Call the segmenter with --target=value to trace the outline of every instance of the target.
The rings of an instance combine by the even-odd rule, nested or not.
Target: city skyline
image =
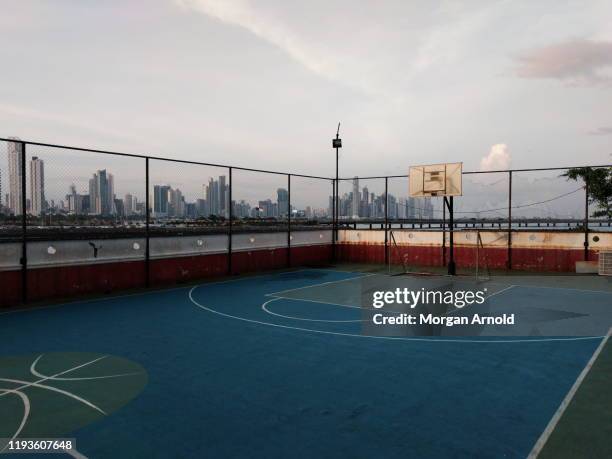
[[[87,167],[79,164],[74,154],[64,167],[56,168],[60,163],[55,158],[51,163],[55,168],[49,169],[47,160],[39,154],[35,156],[28,155],[27,200],[28,212],[33,215],[42,215],[47,207],[72,213],[86,214],[77,210],[85,206],[89,209],[87,213],[116,215],[125,213],[128,208],[134,215],[138,215],[137,206],[144,206],[144,192],[139,192],[145,181],[135,183],[122,177],[127,167],[115,164],[117,158],[99,154],[96,162],[105,161],[118,166],[122,174],[118,181],[107,167],[88,173],[89,178],[58,176],[57,172]],[[166,163],[164,168],[155,167],[150,178],[150,200],[154,206],[154,185],[164,185],[175,191],[168,197],[175,207],[180,206],[179,215],[215,215],[228,217],[228,176],[221,174],[216,181],[213,177],[203,178],[198,169],[174,163]],[[581,184],[567,181],[556,171],[538,173],[514,173],[514,202],[521,207],[515,214],[531,217],[579,218],[583,213],[583,200],[579,191]],[[233,194],[234,215],[238,218],[249,216],[277,216],[285,212],[288,195],[279,196],[279,190],[287,190],[286,186],[275,185],[286,183],[286,177],[243,171],[235,168]],[[464,175],[464,196],[456,200],[455,209],[461,215],[495,218],[503,218],[506,213],[508,184],[507,174],[491,174]],[[319,216],[331,215],[328,189],[324,180],[309,180],[293,177],[291,198],[292,210]],[[0,191],[0,203],[17,216],[20,211],[21,150],[19,142],[7,142],[6,156],[0,155],[0,190],[2,189],[2,177],[8,177],[8,192]],[[375,211],[361,209],[361,201],[375,202],[373,197],[364,200],[364,191],[359,191],[359,183],[365,183],[364,188],[377,196],[384,196],[384,180],[357,179],[340,181],[340,200],[350,196],[351,201],[346,210],[341,205],[341,216],[362,218],[368,216],[380,216],[380,204]],[[442,206],[435,198],[432,202],[433,211],[407,198],[408,179],[389,179],[390,216],[404,214],[411,215],[411,211],[402,212],[394,210],[415,208],[419,212],[441,214]],[[552,198],[551,203],[529,208],[530,203],[546,200]],[[162,178],[166,173],[169,177],[180,176],[178,181]],[[212,209],[207,209],[205,202],[213,203]],[[568,194],[561,202],[555,198]],[[271,211],[273,202],[278,207]],[[260,213],[252,210],[264,208]],[[157,166],[161,161],[151,161]],[[157,214],[152,207],[152,217]],[[164,212],[156,212],[160,218]],[[313,187],[313,183],[324,186]]]

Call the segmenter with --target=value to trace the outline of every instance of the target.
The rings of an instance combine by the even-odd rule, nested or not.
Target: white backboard
[[[458,196],[462,195],[462,163],[446,163],[442,164],[428,165],[410,167],[409,178],[409,197],[453,196]]]

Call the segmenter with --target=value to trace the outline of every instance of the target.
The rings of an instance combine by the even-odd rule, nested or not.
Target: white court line
[[[13,390],[19,390],[24,389],[31,386],[34,386],[42,382],[53,378],[73,371],[94,363],[98,361],[108,357],[109,356],[105,355],[104,356],[94,359],[90,361],[77,366],[58,373],[54,375],[37,380],[39,381],[30,382],[24,381],[22,386],[18,387]],[[0,398],[7,393],[5,392],[0,393]],[[100,408],[94,407],[105,414],[102,410],[98,409]]]
[[[498,291],[491,294],[484,298],[487,299],[497,295],[505,292],[517,286],[515,285],[511,285],[499,291]]]
[[[77,459],[87,459],[87,456],[84,455],[75,449],[74,448],[72,449],[65,449],[64,452],[69,455]]]
[[[194,286],[189,290],[188,297],[191,302],[197,307],[217,315],[228,318],[255,324],[306,332],[339,336],[400,341],[418,341],[438,343],[481,343],[502,344],[535,343],[561,341],[575,341],[600,339],[604,336],[575,337],[563,338],[528,339],[504,340],[478,340],[456,339],[408,338],[354,334],[304,328],[277,324],[236,316],[218,311],[210,308],[196,301],[193,297],[193,293],[198,286]]]
[[[376,275],[374,272],[370,274],[363,275],[334,281],[330,281],[317,284],[314,284],[302,287],[284,290],[266,294],[266,296],[273,296],[284,293],[315,287],[317,287],[339,283],[361,279],[366,277],[370,277]]]
[[[118,377],[136,375],[141,373],[135,372],[102,376],[86,377],[68,378],[64,378],[56,376],[51,376],[45,375],[41,373],[36,370],[36,366],[39,361],[43,356],[45,354],[42,354],[31,364],[30,369],[31,374],[40,378],[45,378],[42,380],[65,381],[74,381],[93,380],[114,378]]]
[[[27,395],[18,390],[14,389],[2,389],[8,391],[4,393],[11,393],[19,396],[22,400],[24,407],[24,413],[20,424],[17,430],[9,440],[5,446],[0,450],[0,454],[8,447],[9,443],[17,437],[21,432],[25,426],[30,412],[31,407],[29,399]]]
[[[308,299],[289,297],[281,296],[277,296],[273,294],[267,294],[264,296],[270,296],[274,295],[274,298],[295,301],[302,301],[320,304],[336,306],[348,308],[351,308],[363,310],[380,311],[380,309],[363,307],[359,306],[342,304],[338,303]],[[387,312],[401,314],[405,312],[399,311],[387,310],[383,312]]]
[[[315,319],[303,318],[283,315],[269,310],[266,306],[270,303],[276,301],[280,299],[286,299],[283,297],[276,297],[272,299],[265,302],[261,305],[262,310],[271,315],[277,316],[283,318],[291,319],[296,320],[316,322],[328,322],[337,323],[358,322],[362,322],[367,320],[363,319],[354,320],[337,320]],[[329,304],[328,302],[324,304]]]
[[[13,389],[9,389],[1,388],[0,398],[4,395],[14,393],[20,396],[24,402],[25,414],[22,423],[17,431],[11,439],[13,439],[17,437],[25,425],[30,411],[30,406],[28,397],[19,391],[29,387],[36,387],[53,391],[60,393],[83,403],[97,410],[106,415],[106,413],[94,404],[69,392],[49,386],[43,385],[39,383],[70,372],[91,364],[108,357],[109,356],[103,356],[69,369],[63,371],[51,376],[32,382],[1,378],[0,381],[4,381],[21,384],[23,385]],[[81,453],[75,451],[76,455]],[[42,353],[37,360],[43,355]],[[7,448],[5,447],[0,452]]]
[[[528,459],[535,459],[539,454],[545,445],[558,423],[564,413],[571,402],[578,389],[586,377],[601,352],[605,346],[609,338],[612,331],[611,327],[607,334],[599,345],[565,397],[549,422],[547,426],[535,444],[528,457]]]

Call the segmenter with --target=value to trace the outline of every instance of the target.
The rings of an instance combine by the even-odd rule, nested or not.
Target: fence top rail
[[[574,168],[581,168],[585,167],[596,168],[611,168],[612,164],[605,165],[587,165],[575,166],[559,167],[537,168],[511,169],[501,170],[479,171],[463,171],[462,175],[481,174],[507,173],[514,172],[526,172],[545,171],[566,170]],[[361,176],[347,177],[341,177],[337,180],[344,181],[350,181],[356,178],[361,180],[374,179],[409,178],[409,175],[404,175]]]
[[[103,154],[126,157],[165,161],[180,163],[223,168],[253,172],[257,172],[280,175],[290,175],[297,177],[325,180],[333,180],[332,178],[312,175],[292,173],[251,168],[219,164],[194,161],[163,157],[120,152],[88,148],[29,141],[20,139],[10,138],[4,138],[0,137],[0,141],[12,143],[19,143],[27,145],[55,148],[69,150]]]
[[[230,169],[280,175],[290,175],[297,177],[325,180],[335,180],[331,177],[327,177],[303,174],[292,173],[259,169],[196,161],[183,160],[179,159],[130,153],[71,146],[30,141],[21,139],[0,137],[0,141],[29,145],[64,149],[69,150],[112,155],[172,162]],[[586,167],[597,168],[607,168],[612,167],[612,164],[604,165],[586,165],[561,167],[539,168],[510,169],[486,171],[463,171],[463,175],[476,174],[488,174],[499,173],[522,172],[549,171]],[[338,181],[350,181],[356,178],[363,180],[374,179],[408,178],[410,175],[381,175],[378,176],[339,177]]]

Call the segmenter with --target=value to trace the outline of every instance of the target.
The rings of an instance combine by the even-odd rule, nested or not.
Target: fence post
[[[287,229],[288,227],[287,234],[287,266],[290,267],[291,265],[291,174],[287,174],[288,182],[288,191],[287,216],[288,222]]]
[[[337,238],[336,229],[335,213],[336,205],[335,197],[336,193],[336,181],[332,179],[332,209],[331,207],[332,213],[332,262],[336,264],[336,252],[337,246],[336,248],[337,243],[336,238]]]
[[[228,167],[229,173],[229,215],[228,238],[228,274],[231,275],[232,273],[232,249],[233,221],[233,200],[232,196],[233,182],[232,173],[233,167]]]
[[[509,180],[508,215],[508,234],[507,257],[507,267],[510,271],[512,268],[512,179],[513,177],[511,169],[509,172]]]
[[[340,240],[339,239],[339,184],[339,180],[337,176],[336,178],[335,194],[334,198],[335,206],[335,219],[334,217],[335,225],[335,229],[336,241]],[[334,260],[335,263],[338,260]]]
[[[22,302],[26,303],[28,299],[27,290],[27,214],[26,216],[27,208],[26,183],[26,143],[21,141],[21,150],[20,154],[21,166],[20,170],[21,176],[21,208],[22,212],[21,216],[22,232],[22,252],[21,260]]]
[[[585,179],[585,204],[584,227],[584,261],[589,261],[589,239],[588,241],[589,233],[589,192],[588,175]]]
[[[444,202],[443,203],[443,211],[442,232],[442,237],[443,235],[442,244],[442,266],[446,266],[446,206]]]
[[[385,177],[385,215],[384,213],[385,221],[385,237],[384,241],[385,245],[385,265],[389,265],[388,242],[388,222],[389,224],[388,217],[388,177]]]
[[[145,157],[145,181],[146,185],[145,196],[145,219],[146,217],[145,227],[145,286],[148,287],[150,286],[150,230],[149,226],[150,218],[150,197],[149,168],[149,157]]]

